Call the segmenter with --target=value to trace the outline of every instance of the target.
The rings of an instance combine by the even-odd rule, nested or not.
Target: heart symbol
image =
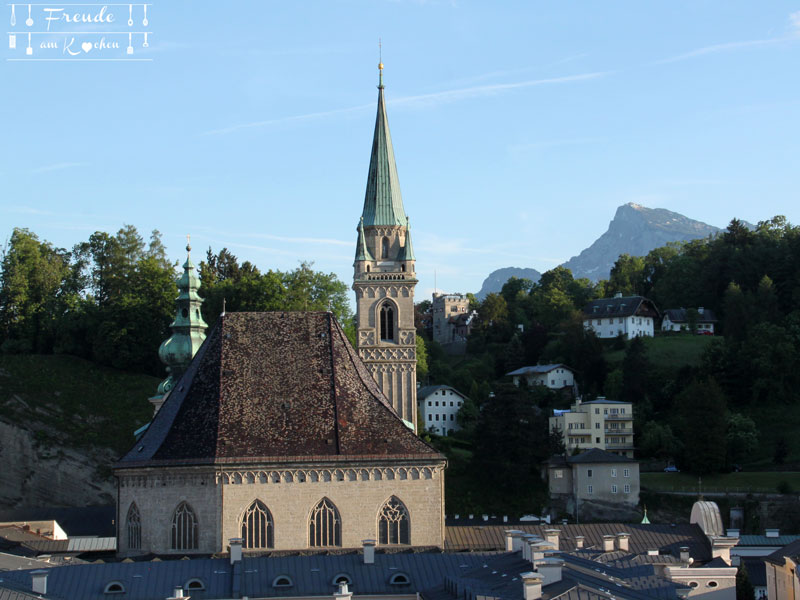
[[[92,44],[89,42],[86,42],[82,43],[81,47],[84,52],[87,53],[92,49]]]

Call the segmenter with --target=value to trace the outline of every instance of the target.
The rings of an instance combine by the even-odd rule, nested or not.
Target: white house
[[[689,318],[687,309],[681,308],[679,309],[669,309],[665,310],[661,328],[662,331],[685,331],[689,329]],[[697,310],[696,327],[698,334],[713,335],[716,321],[718,321],[713,311],[699,306]]]
[[[444,385],[425,386],[417,390],[418,412],[424,423],[424,428],[430,430],[439,435],[444,435],[460,429],[455,416],[468,398],[454,388]]]
[[[524,380],[528,386],[543,385],[554,390],[573,387],[574,383],[574,371],[564,364],[548,364],[523,367],[506,374],[513,378],[513,382],[516,386],[520,386],[520,381]]]
[[[655,323],[659,316],[659,311],[651,300],[640,296],[623,297],[619,292],[614,298],[597,299],[590,302],[583,308],[583,322],[585,329],[594,331],[598,338],[613,338],[622,333],[628,339],[639,336],[653,336]]]

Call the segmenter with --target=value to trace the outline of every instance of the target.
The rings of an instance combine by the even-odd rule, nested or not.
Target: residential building
[[[409,221],[404,208],[386,111],[381,63],[377,111],[364,205],[359,223],[354,265],[353,289],[356,297],[356,344],[359,357],[397,414],[414,428],[416,424],[416,330],[414,319],[415,258],[410,235]]]
[[[453,387],[442,385],[419,387],[417,394],[419,408],[418,412],[422,421],[424,429],[440,435],[445,435],[460,429],[457,420],[457,413],[468,398]]]
[[[654,303],[650,300],[641,296],[634,296],[624,297],[619,293],[613,298],[598,299],[590,302],[583,308],[583,322],[585,329],[593,331],[600,338],[614,338],[621,334],[628,339],[639,336],[653,336],[655,324],[659,317],[659,312]]]
[[[769,600],[783,600],[800,598],[800,541],[795,541],[774,552],[765,558],[767,596]]]
[[[634,448],[633,441],[633,411],[631,403],[605,399],[605,397],[599,397],[595,400],[583,402],[578,398],[569,410],[554,410],[554,416],[549,419],[550,430],[558,430],[562,433],[567,453],[571,454],[575,449],[583,450],[598,448],[633,459]]]
[[[662,331],[688,331],[690,327],[689,309],[679,308],[681,309],[668,309],[664,311],[661,328]],[[713,335],[715,331],[715,325],[718,321],[713,310],[702,307],[696,309],[696,330],[698,334],[709,334]]]
[[[469,300],[465,294],[448,294],[434,293],[432,297],[433,331],[432,330],[433,340],[443,345],[458,343],[464,343],[469,334],[470,328],[475,315],[474,311],[469,311]]]
[[[566,512],[577,515],[580,520],[593,519],[611,519],[634,520],[638,514],[638,508],[640,487],[639,462],[598,448],[594,448],[573,456],[554,456],[547,462],[547,477],[553,512],[557,515]]]
[[[537,385],[542,385],[554,390],[560,390],[566,388],[572,388],[575,384],[573,370],[567,366],[562,364],[548,364],[544,365],[526,366],[506,374],[507,376],[511,376],[515,385],[519,386],[522,380],[530,387]]]

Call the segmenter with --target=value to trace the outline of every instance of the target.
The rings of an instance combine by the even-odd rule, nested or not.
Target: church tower
[[[416,331],[414,321],[415,260],[409,229],[409,220],[404,211],[386,111],[381,62],[380,66],[378,105],[363,211],[357,229],[358,233],[354,267],[353,287],[356,297],[357,350],[360,357],[398,415],[416,429]]]

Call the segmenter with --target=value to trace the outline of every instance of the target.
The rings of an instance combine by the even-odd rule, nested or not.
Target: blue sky
[[[362,209],[377,96],[378,37],[382,38],[389,117],[406,211],[410,215],[420,280],[416,299],[428,298],[435,284],[449,292],[475,291],[493,269],[515,265],[547,270],[576,254],[604,232],[617,206],[629,202],[668,209],[722,227],[734,216],[755,222],[780,214],[800,223],[797,176],[800,171],[800,2],[707,1],[647,3],[640,2],[316,1],[206,1],[154,0],[149,10],[150,46],[134,51],[153,62],[6,62],[12,54],[4,41],[0,77],[0,234],[4,240],[15,226],[28,228],[58,246],[70,247],[97,230],[113,232],[128,222],[145,234],[159,228],[173,258],[181,258],[187,232],[196,251],[226,248],[264,269],[292,269],[304,259],[350,283],[358,217]]]

